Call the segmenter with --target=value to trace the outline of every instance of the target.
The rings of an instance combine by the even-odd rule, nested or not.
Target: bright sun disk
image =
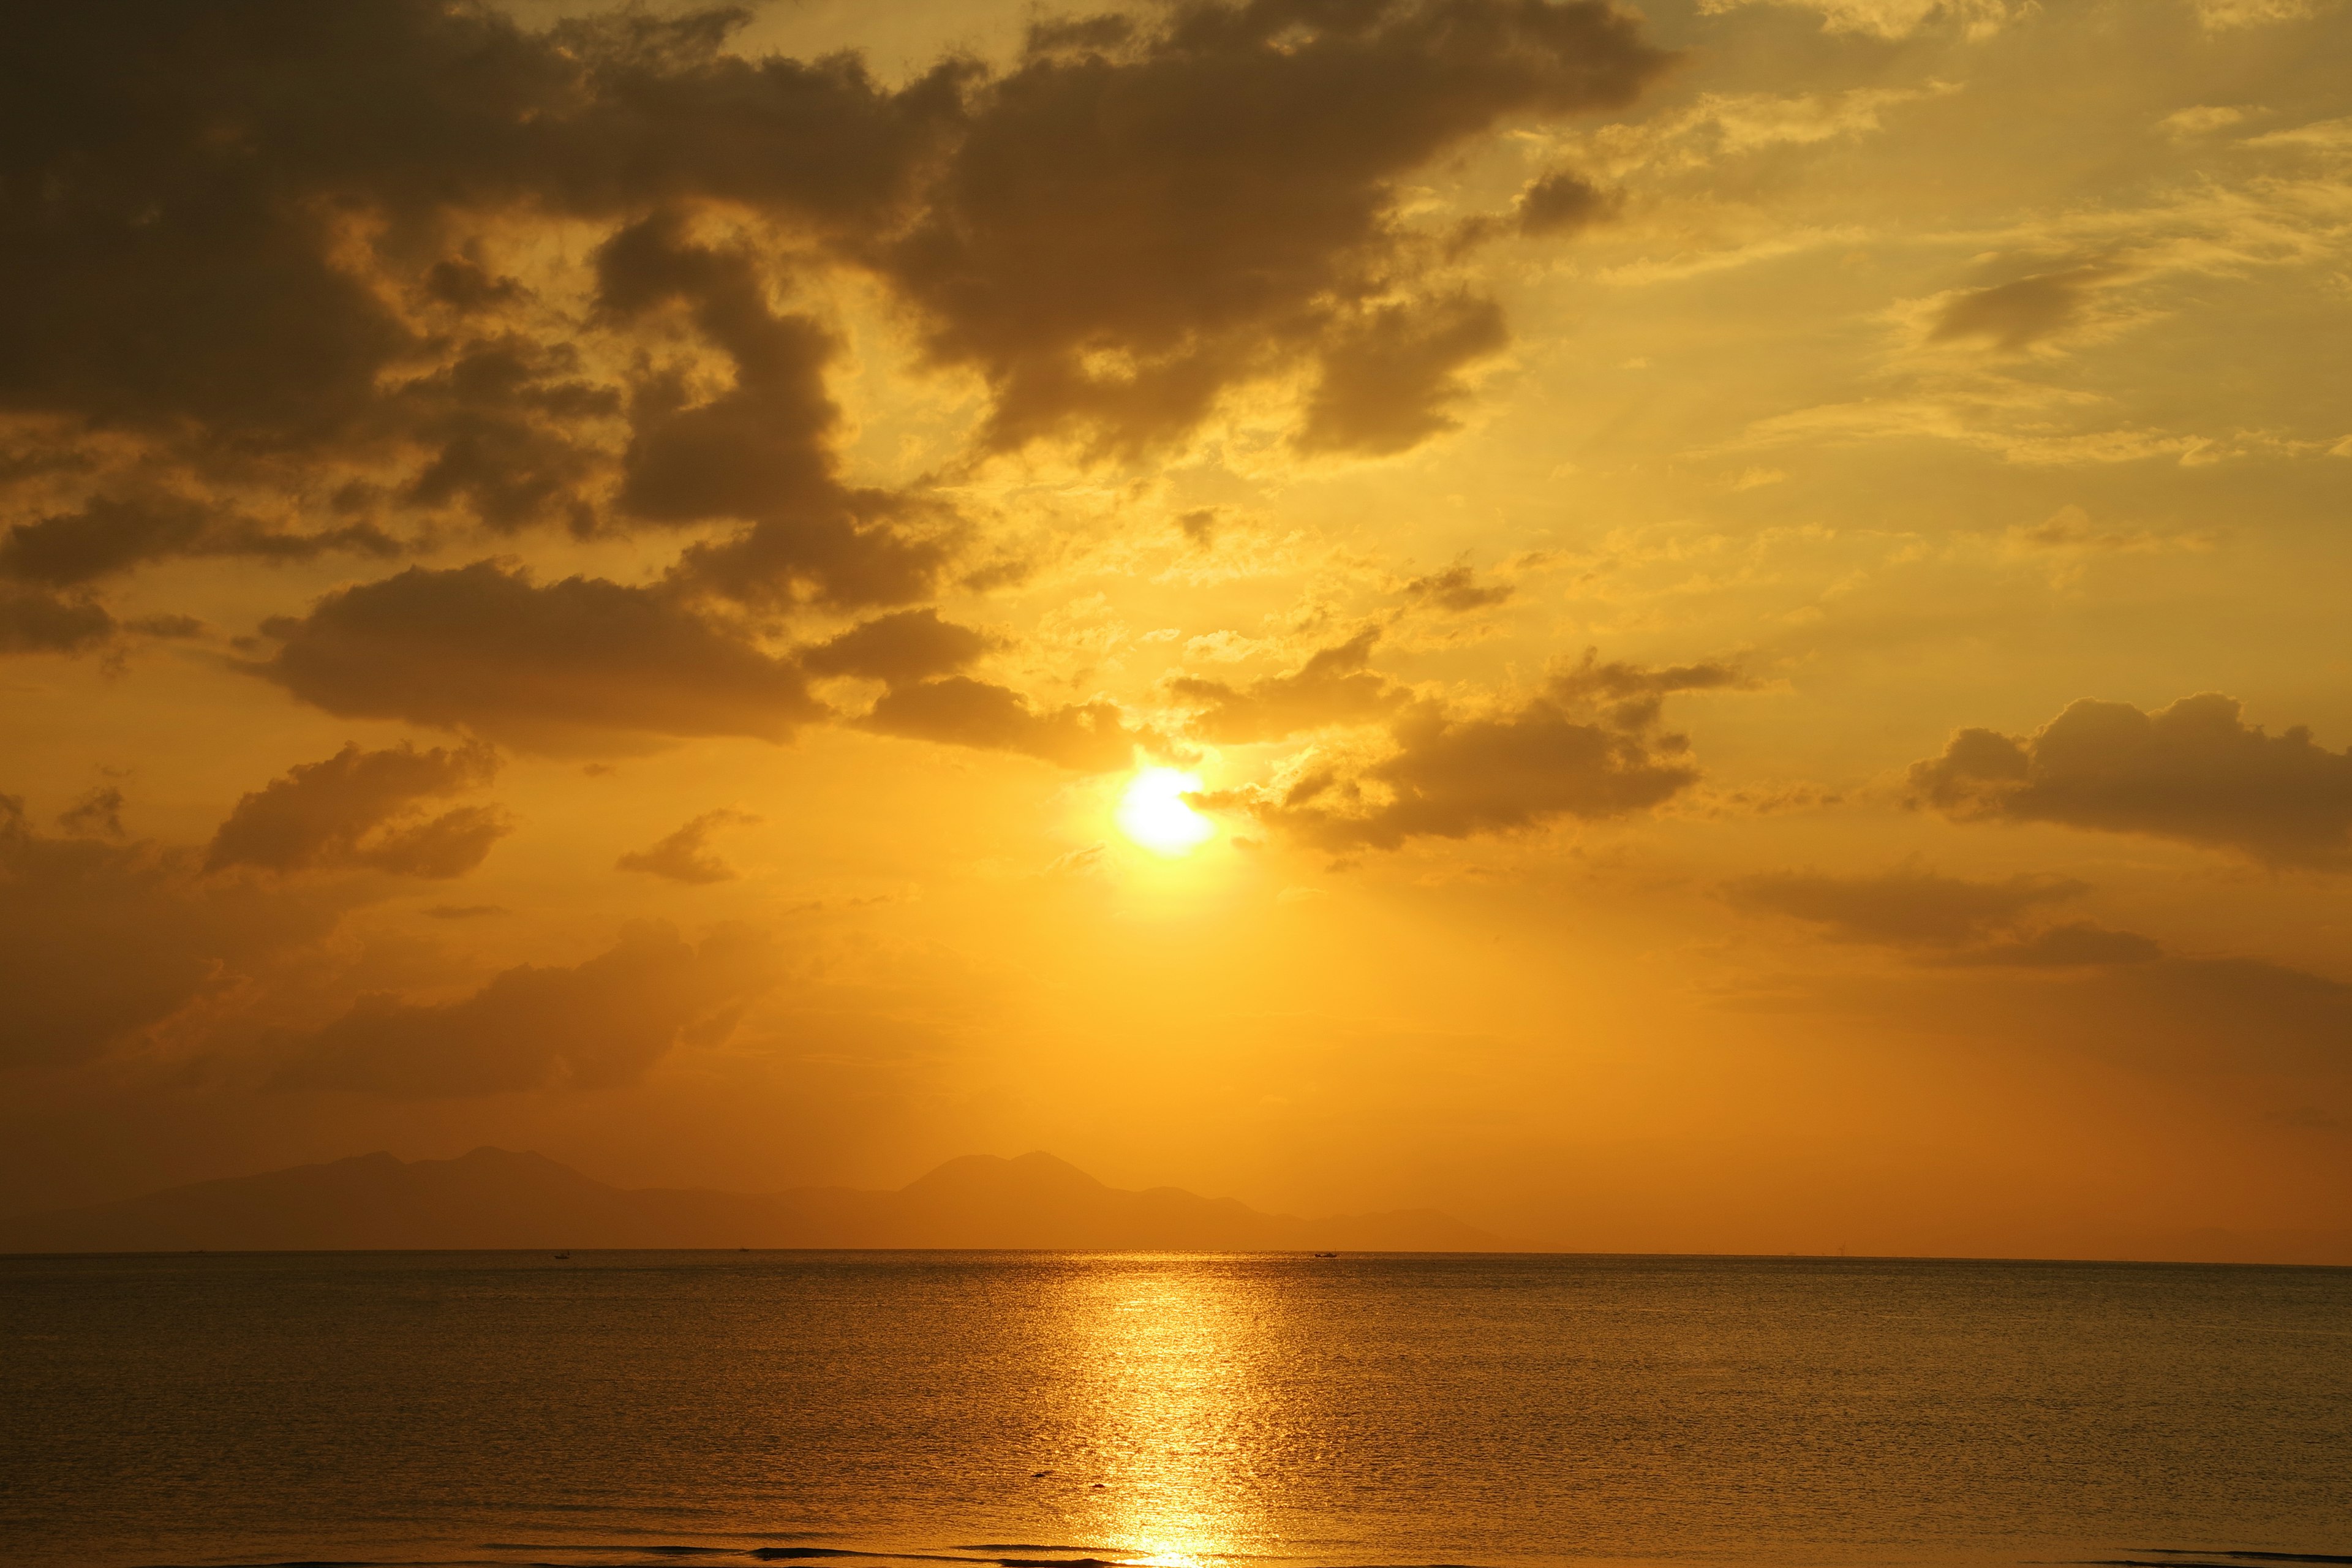
[[[1214,834],[1213,824],[1188,805],[1183,797],[1202,788],[1198,776],[1169,768],[1154,767],[1139,771],[1122,795],[1115,816],[1121,831],[1140,846],[1164,856],[1180,856],[1189,852]]]

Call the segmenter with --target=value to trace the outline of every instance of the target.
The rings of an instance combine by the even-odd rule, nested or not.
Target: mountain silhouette
[[[897,1192],[817,1186],[764,1194],[696,1189],[623,1189],[597,1182],[540,1154],[484,1147],[452,1160],[404,1162],[386,1152],[171,1188],[137,1198],[0,1221],[0,1252],[528,1249],[549,1248],[954,1248],[1143,1250],[1495,1251],[1501,1239],[1433,1211],[1414,1210],[1313,1220],[1261,1213],[1234,1199],[1210,1199],[1171,1186],[1138,1192],[1113,1188],[1052,1155],[1035,1152],[1013,1160],[976,1154],[950,1161]]]

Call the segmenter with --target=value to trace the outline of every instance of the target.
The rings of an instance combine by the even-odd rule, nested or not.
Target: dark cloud
[[[1136,745],[1162,745],[1157,731],[1129,723],[1117,705],[1104,701],[1042,708],[1013,689],[955,673],[1000,645],[987,634],[941,619],[934,609],[896,612],[866,622],[801,652],[802,665],[813,674],[852,676],[884,681],[887,688],[867,714],[855,721],[860,728],[898,737],[1029,755],[1080,771],[1108,771],[1129,765]]]
[[[100,605],[86,597],[63,595],[0,584],[0,653],[79,653],[110,643],[119,629],[114,617]]]
[[[693,549],[680,565],[682,581],[755,605],[788,605],[803,595],[845,606],[905,602],[926,595],[948,557],[947,543],[905,531],[925,516],[912,502],[879,490],[852,490],[839,482],[832,444],[841,416],[825,386],[825,373],[840,345],[813,316],[776,313],[760,260],[747,247],[697,244],[680,214],[665,211],[618,231],[596,255],[600,308],[609,318],[630,322],[677,307],[732,366],[730,385],[696,401],[675,375],[654,375],[636,387],[618,504],[631,517],[672,525],[735,520],[753,526],[736,540]]]
[[[855,57],[747,58],[730,47],[748,11],[614,11],[533,30],[490,5],[424,0],[268,1],[170,12],[102,0],[24,17],[0,66],[0,406],[57,435],[40,463],[1,476],[0,577],[0,651],[87,651],[115,635],[103,605],[56,593],[176,555],[305,559],[333,549],[383,554],[458,521],[497,531],[697,529],[667,580],[676,595],[772,611],[918,604],[958,570],[971,530],[940,489],[856,488],[840,474],[841,415],[827,388],[842,345],[801,284],[820,268],[864,268],[920,320],[935,363],[977,370],[992,396],[983,450],[1064,434],[1129,453],[1192,429],[1228,387],[1268,376],[1311,384],[1296,442],[1308,451],[1392,453],[1453,426],[1467,366],[1507,341],[1496,304],[1442,280],[1441,246],[1399,216],[1401,180],[1502,124],[1625,104],[1668,63],[1632,16],[1597,0],[1187,0],[1148,15],[1041,21],[1008,74],[958,57],[887,88]],[[311,681],[361,709],[467,723],[479,715],[455,693],[353,699],[351,669]],[[557,226],[593,243],[596,296],[587,310],[550,281]],[[547,668],[556,709],[589,707],[583,687]],[[703,728],[772,732],[775,722],[706,716]],[[1003,562],[965,574],[981,585],[1019,568]]]
[[[1168,683],[1172,695],[1198,710],[1190,725],[1192,732],[1213,742],[1238,743],[1276,740],[1325,726],[1370,722],[1394,711],[1406,699],[1405,691],[1369,668],[1370,652],[1380,633],[1370,627],[1342,644],[1316,652],[1297,672],[1256,680],[1242,687],[1195,678],[1181,678]]]
[[[1452,410],[1469,392],[1458,373],[1469,364],[1499,352],[1509,341],[1499,307],[1490,300],[1458,294],[1445,299],[1378,307],[1328,331],[1319,350],[1320,375],[1309,395],[1295,444],[1303,452],[1342,452],[1378,456],[1399,453],[1460,426]]]
[[[417,331],[341,258],[344,216],[357,209],[376,216],[387,263],[407,252],[441,298],[488,304],[434,241],[462,214],[524,206],[591,218],[696,196],[744,203],[824,228],[864,227],[903,201],[920,160],[955,114],[957,66],[893,93],[877,87],[853,59],[751,61],[723,49],[744,13],[718,9],[663,19],[628,11],[531,34],[491,8],[408,0],[357,0],[325,7],[287,0],[168,12],[103,1],[23,17],[1,72],[0,298],[17,302],[1,328],[0,404],[153,426],[182,421],[247,440],[297,441],[350,430],[377,411],[382,371],[421,345]]]
[[[1572,234],[1615,216],[1623,205],[1622,193],[1607,191],[1572,171],[1559,170],[1547,174],[1530,184],[1521,194],[1515,207],[1520,232],[1531,237]]]
[[[1214,543],[1222,521],[1220,512],[1214,508],[1192,509],[1174,519],[1178,528],[1189,542],[1197,547],[1207,548]]]
[[[344,1016],[288,1045],[289,1058],[274,1080],[280,1089],[338,1089],[399,1099],[437,1099],[552,1088],[591,1089],[631,1084],[681,1040],[714,1044],[730,1033],[742,1007],[774,984],[773,958],[763,938],[744,928],[721,928],[693,947],[668,925],[648,922],[630,926],[614,948],[571,969],[521,965],[500,973],[469,996],[444,1005],[418,1005],[383,995],[364,997]]]
[[[50,588],[77,587],[150,561],[189,556],[244,556],[273,561],[305,561],[330,551],[352,551],[381,557],[398,553],[399,544],[383,531],[365,523],[313,533],[285,531],[219,507],[169,493],[94,496],[78,510],[14,525],[0,539],[0,576]]]
[[[341,907],[330,896],[236,879],[222,883],[199,877],[197,857],[187,850],[83,836],[47,837],[28,827],[21,800],[0,795],[0,1065],[53,1064],[94,1056],[131,1034],[165,1022],[212,987],[231,985],[257,961],[332,931]]]
[[[1958,821],[2044,822],[2105,831],[2143,834],[2232,851],[2269,865],[2341,868],[2352,863],[2352,752],[2327,751],[2299,725],[2274,736],[2242,721],[2237,700],[2207,692],[2150,713],[2124,703],[2079,700],[2030,737],[2011,737],[1981,728],[1960,731],[1939,757],[1914,764],[1908,777],[1916,799]]]
[[[2113,930],[2082,921],[2052,926],[2009,941],[1993,943],[1953,957],[1953,963],[2037,968],[2078,968],[2155,963],[2164,955],[2160,944],[2139,933]]]
[[[1498,606],[1511,599],[1514,590],[1508,583],[1479,584],[1468,564],[1456,564],[1447,570],[1411,580],[1404,586],[1405,597],[1417,603],[1453,614],[1467,614]]]
[[[1594,821],[1630,815],[1661,805],[1697,781],[1685,737],[1660,727],[1660,704],[1668,692],[1735,685],[1735,672],[1713,664],[1657,670],[1622,663],[1600,664],[1589,654],[1583,662],[1554,678],[1543,693],[1514,712],[1490,717],[1460,715],[1433,701],[1405,708],[1390,727],[1394,751],[1376,763],[1349,771],[1334,765],[1308,772],[1280,792],[1233,792],[1202,797],[1212,807],[1241,807],[1299,837],[1327,847],[1393,848],[1413,837],[1459,837],[1528,828],[1560,817]]]
[[[0,541],[0,574],[56,587],[175,554],[310,555],[330,548],[390,552],[394,509],[465,516],[499,532],[550,524],[578,532],[723,512],[751,524],[744,537],[693,552],[682,573],[694,589],[763,603],[803,594],[846,605],[919,598],[949,552],[945,510],[879,494],[801,489],[746,509],[743,490],[790,466],[829,472],[832,417],[819,384],[830,342],[788,352],[808,320],[751,310],[724,265],[739,252],[676,243],[672,261],[712,264],[669,283],[736,368],[733,388],[698,404],[656,373],[626,389],[582,372],[574,339],[618,338],[601,362],[643,364],[661,288],[584,324],[485,259],[501,247],[528,255],[551,221],[624,226],[607,247],[607,304],[620,304],[631,239],[675,237],[677,210],[715,203],[835,251],[903,223],[922,173],[960,122],[961,85],[978,68],[955,60],[896,91],[877,85],[855,58],[747,60],[726,47],[749,13],[723,8],[659,18],[629,9],[531,32],[489,6],[422,0],[353,0],[324,9],[286,0],[171,15],[106,0],[25,20],[0,71],[0,408],[48,418],[80,470],[120,469]],[[322,531],[265,523],[187,497],[113,494],[116,479],[154,469],[280,489],[273,514],[335,484],[363,517]],[[81,649],[104,643],[92,605],[13,595],[0,604],[0,649]]]
[[[464,805],[427,817],[422,804],[487,786],[497,772],[497,757],[487,745],[419,751],[406,743],[373,752],[352,743],[326,761],[297,765],[261,790],[244,795],[215,834],[205,856],[206,871],[247,867],[281,872],[351,865],[427,879],[458,878],[479,865],[497,839],[512,830],[509,819],[494,806]]]
[[[987,634],[941,619],[934,608],[897,612],[865,622],[801,653],[802,666],[814,675],[861,677],[897,685],[960,671],[996,645]]]
[[[1736,907],[1791,916],[1820,926],[1835,940],[1902,945],[1960,945],[2010,931],[2025,916],[2047,905],[2076,899],[2089,890],[2086,884],[2058,877],[2021,875],[1996,881],[1968,880],[1906,867],[1869,877],[1838,877],[1809,872],[1779,872],[1748,877],[1727,884],[1725,891]]]
[[[613,464],[593,437],[600,426],[620,419],[621,395],[579,375],[577,352],[569,344],[544,345],[509,331],[468,344],[444,368],[407,383],[401,390],[402,411],[412,422],[413,437],[433,452],[403,492],[406,503],[427,509],[460,507],[495,532],[510,533],[539,524],[557,524],[583,537],[599,530],[598,500]]]
[[[126,833],[121,816],[126,798],[119,788],[100,786],[88,791],[71,806],[58,816],[59,826],[77,835],[122,837]]]
[[[1768,873],[1730,881],[1722,890],[1734,906],[1748,912],[1783,914],[1818,926],[1830,940],[1904,948],[1921,962],[1957,966],[2072,969],[2157,962],[2163,955],[2160,945],[2144,935],[2078,921],[2025,929],[2047,907],[2074,900],[2090,891],[2087,884],[2062,877],[2023,874],[1992,881],[1952,878],[1911,866],[1872,875],[1840,877],[1811,872]]]
[[[882,268],[928,315],[934,357],[981,371],[995,395],[989,445],[1003,448],[1072,430],[1106,450],[1139,451],[1195,426],[1227,387],[1306,360],[1327,366],[1301,438],[1312,449],[1393,450],[1444,428],[1459,365],[1499,345],[1503,331],[1492,302],[1469,297],[1395,302],[1417,266],[1395,216],[1399,178],[1507,119],[1552,117],[1626,103],[1668,63],[1629,16],[1601,3],[1528,0],[1255,0],[1172,5],[1153,26],[1118,18],[1039,29],[1016,69],[974,92],[971,120],[914,229],[879,253]],[[1360,395],[1343,376],[1360,368],[1378,386]]]
[[[960,675],[890,687],[858,725],[877,733],[1032,756],[1081,772],[1109,772],[1130,765],[1136,746],[1160,747],[1162,738],[1146,727],[1130,725],[1115,703],[1097,701],[1043,709],[1011,689]]]
[[[2091,292],[2099,284],[2118,276],[2118,269],[2101,263],[2036,275],[1958,295],[1939,313],[1929,341],[1981,339],[2004,351],[2020,352],[2075,324]]]
[[[531,749],[560,752],[630,743],[630,738],[739,735],[779,741],[823,713],[794,663],[765,653],[663,593],[582,576],[538,585],[520,572],[485,562],[454,570],[416,569],[330,595],[301,618],[271,622],[266,628],[281,646],[252,668],[301,699],[341,717],[384,717],[464,730]]]
[[[757,824],[761,818],[740,811],[719,809],[698,816],[645,850],[624,853],[616,862],[616,869],[638,871],[692,885],[706,885],[735,879],[737,872],[710,851],[708,838],[721,826]]]

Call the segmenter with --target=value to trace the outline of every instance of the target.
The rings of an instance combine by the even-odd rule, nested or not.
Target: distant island
[[[1501,1238],[1432,1210],[1409,1210],[1316,1220],[1262,1213],[1233,1199],[1209,1199],[1174,1187],[1117,1190],[1048,1153],[955,1158],[896,1192],[815,1186],[769,1194],[611,1186],[538,1154],[485,1147],[451,1160],[404,1162],[386,1152],[171,1188],[129,1200],[0,1220],[0,1252],[90,1252],[603,1248],[936,1248],[1251,1251],[1496,1251],[1510,1249]]]

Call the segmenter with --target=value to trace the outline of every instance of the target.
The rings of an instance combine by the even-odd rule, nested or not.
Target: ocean
[[[2352,1562],[2352,1269],[1780,1258],[911,1253],[468,1253],[0,1258],[0,1534],[10,1564],[614,1563],[847,1561],[1406,1568],[1434,1564],[1904,1564]]]

